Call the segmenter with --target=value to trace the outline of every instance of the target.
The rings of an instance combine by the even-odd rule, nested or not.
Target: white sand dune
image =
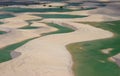
[[[23,41],[27,39],[34,38],[34,37],[38,37],[43,33],[55,31],[57,30],[56,28],[50,27],[47,25],[43,23],[38,23],[33,21],[33,25],[32,23],[31,26],[35,26],[39,25],[37,26],[41,28],[32,30],[27,30],[17,29],[25,26],[27,26],[29,23],[25,21],[27,20],[41,19],[41,17],[34,16],[30,15],[27,15],[23,13],[24,14],[17,14],[16,17],[9,18],[3,19],[0,20],[1,21],[5,23],[3,24],[1,24],[0,27],[0,31],[4,31],[8,33],[1,35],[0,36],[0,48],[10,45],[16,43]]]
[[[0,27],[13,28],[18,28],[23,27],[28,25],[29,24],[25,21],[14,21],[10,22],[0,25]]]
[[[31,41],[19,48],[14,51],[22,53],[21,54],[20,56],[16,58],[6,62],[0,64],[0,75],[5,76],[27,76],[25,75],[34,76],[73,76],[72,69],[71,71],[72,63],[73,63],[72,60],[71,56],[65,47],[65,45],[69,44],[69,43],[85,41],[98,39],[107,38],[113,36],[113,35],[111,32],[105,31],[101,29],[97,28],[84,24],[75,23],[71,22],[63,22],[66,24],[74,27],[79,30],[76,30],[75,32],[63,34],[48,35],[48,36],[41,37],[37,39]]]

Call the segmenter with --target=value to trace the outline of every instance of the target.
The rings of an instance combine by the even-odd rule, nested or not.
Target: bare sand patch
[[[109,58],[108,60],[109,60],[116,63],[120,68],[120,53],[118,53],[118,54],[114,56]]]
[[[102,49],[101,52],[105,54],[109,54],[113,49],[114,48],[108,48],[106,49]]]

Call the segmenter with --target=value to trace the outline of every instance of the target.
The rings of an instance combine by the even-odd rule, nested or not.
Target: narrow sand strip
[[[63,23],[74,27],[77,29],[75,32],[63,34],[58,34],[50,35],[42,37],[39,38],[31,41],[19,48],[14,51],[22,53],[20,54],[22,55],[12,60],[7,62],[1,63],[0,68],[0,75],[5,76],[27,76],[25,75],[34,76],[73,76],[72,69],[72,60],[71,56],[65,47],[65,45],[69,44],[70,43],[86,41],[91,40],[107,38],[112,37],[113,35],[112,33],[89,25],[76,23],[70,22],[63,22]]]

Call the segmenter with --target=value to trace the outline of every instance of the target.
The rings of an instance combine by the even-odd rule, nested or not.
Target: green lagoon
[[[47,35],[56,34],[67,33],[75,31],[75,30],[72,29],[67,27],[58,25],[59,24],[49,23],[45,23],[48,25],[52,27],[54,27],[58,29],[58,30],[54,32],[45,33],[41,34],[44,36]]]
[[[99,22],[101,23],[93,22],[90,23],[89,21],[87,24],[91,24],[90,25],[95,27],[105,29],[103,30],[108,30],[114,33],[115,35],[114,37],[105,39],[91,41],[81,42],[71,44],[67,45],[67,48],[72,55],[73,57],[73,59],[75,63],[73,67],[74,73],[75,71],[75,76],[120,76],[120,68],[117,64],[112,62],[108,60],[108,58],[113,56],[119,53],[120,53],[120,21],[113,21],[111,22]],[[107,48],[113,48],[113,50],[108,54],[103,54],[101,50],[105,49],[109,49]]]
[[[34,14],[35,16],[39,16],[45,18],[83,18],[88,16],[80,15],[74,15],[62,14]]]
[[[65,12],[74,11],[69,9],[63,8],[65,9],[57,8],[27,8],[13,7],[8,7],[0,9],[0,11],[5,11],[10,12],[19,13],[32,12]]]
[[[0,14],[0,19],[8,18],[15,17],[14,15],[10,14]],[[1,23],[0,22],[0,24],[1,24]]]

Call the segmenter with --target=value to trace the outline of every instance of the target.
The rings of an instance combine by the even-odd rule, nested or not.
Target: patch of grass
[[[86,16],[78,15],[74,15],[62,14],[34,14],[35,16],[39,16],[45,18],[79,18],[88,17]]]
[[[23,45],[31,40],[35,39],[36,38],[33,38],[25,40],[21,42],[20,42],[7,46],[3,48],[0,48],[0,63],[3,62],[7,61],[12,59],[10,54],[11,52],[12,51],[13,51],[19,47]]]
[[[112,62],[108,61],[108,58],[117,54],[120,53],[120,21],[113,21],[111,22],[87,22],[87,24],[89,24],[95,27],[105,29],[103,30],[108,30],[114,33],[115,35],[115,36],[111,38],[98,40],[82,42],[75,43],[68,45],[67,44],[67,48],[73,56],[73,59],[75,63],[73,69],[75,73],[76,76],[120,76],[120,69],[118,65]],[[100,51],[103,49],[107,49],[108,48],[113,48],[113,51],[110,52],[110,54],[104,54]]]

